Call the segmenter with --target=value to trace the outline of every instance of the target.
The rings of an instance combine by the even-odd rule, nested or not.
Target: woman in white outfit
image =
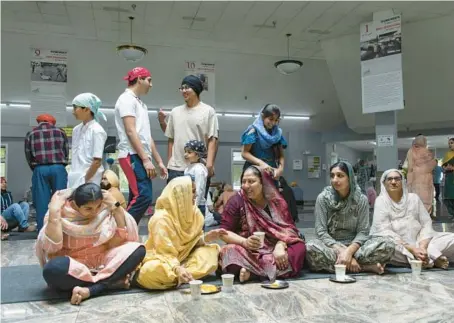
[[[99,118],[107,120],[105,116],[99,109],[102,103],[100,99],[95,95],[91,93],[82,93],[75,97],[72,103],[73,107],[73,114],[77,120],[83,121],[73,129],[72,138],[72,157],[70,171],[68,177],[68,188],[76,188],[85,183],[90,182],[100,185],[103,171],[102,160],[107,135],[104,129],[98,122]]]
[[[375,203],[373,222],[370,232],[371,236],[387,236],[393,238],[396,245],[395,253],[391,260],[391,264],[399,266],[408,266],[411,259],[418,259],[423,261],[424,267],[428,268],[435,267],[446,269],[449,265],[449,261],[454,262],[454,233],[446,232],[437,232],[433,230],[432,221],[421,199],[415,193],[408,193],[406,182],[401,172],[396,169],[390,169],[383,173],[381,180],[381,192]]]

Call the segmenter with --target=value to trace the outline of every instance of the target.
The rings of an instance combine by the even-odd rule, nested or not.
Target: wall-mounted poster
[[[308,178],[320,178],[321,168],[321,160],[320,156],[308,156],[308,166],[307,164],[308,172]]]
[[[303,160],[293,160],[293,170],[302,170],[303,168]]]
[[[206,103],[214,107],[215,105],[215,64],[211,63],[191,61],[185,61],[185,71],[186,75],[194,75],[198,76],[201,80],[203,85],[203,91],[201,95],[201,100]]]
[[[403,84],[402,69],[402,48],[401,15],[394,15],[386,18],[362,24],[360,27],[360,48],[362,91],[362,110],[364,114],[371,113],[399,110],[404,108]]]

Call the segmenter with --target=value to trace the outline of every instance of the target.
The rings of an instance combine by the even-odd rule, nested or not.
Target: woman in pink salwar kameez
[[[434,195],[433,177],[432,172],[436,165],[436,162],[433,154],[427,147],[427,139],[422,135],[418,135],[414,140],[412,145],[407,154],[406,162],[404,166],[407,170],[407,177],[408,193],[414,193],[419,196],[429,214],[431,214]]]
[[[251,166],[243,172],[241,179],[242,187],[240,192],[230,198],[222,214],[221,227],[229,232],[220,238],[227,243],[222,249],[220,255],[220,260],[223,272],[235,274],[239,277],[240,282],[244,282],[253,277],[272,281],[276,278],[286,278],[298,276],[303,266],[306,250],[304,239],[296,227],[289,212],[287,204],[276,188],[274,181],[266,171],[260,171],[256,166]],[[254,232],[265,232],[264,244],[260,247],[260,239],[254,236]]]
[[[73,190],[63,190],[55,193],[49,206],[49,211],[45,218],[45,223],[39,234],[36,245],[36,252],[43,270],[43,277],[49,286],[58,290],[72,292],[71,304],[78,305],[87,298],[99,295],[109,289],[118,288],[129,288],[130,280],[134,271],[140,264],[146,253],[144,246],[139,243],[138,229],[135,220],[120,205],[109,192],[103,190],[95,183],[86,183]]]

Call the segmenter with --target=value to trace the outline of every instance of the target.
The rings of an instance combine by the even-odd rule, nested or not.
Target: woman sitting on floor
[[[298,276],[303,266],[306,249],[304,239],[300,234],[291,217],[286,203],[278,191],[273,180],[267,171],[261,171],[255,166],[249,166],[241,176],[242,190],[230,199],[224,209],[221,221],[221,228],[228,230],[228,234],[220,238],[228,244],[222,248],[220,257],[223,272],[231,273],[239,276],[240,283],[250,279],[251,274],[261,279],[285,278]],[[254,232],[265,232],[264,246],[260,246],[260,239],[254,236]]]
[[[401,172],[395,169],[385,171],[381,178],[381,192],[376,201],[372,226],[371,231],[371,235],[378,236],[387,236],[393,239],[396,245],[394,255],[391,260],[391,265],[408,266],[411,259],[418,259],[423,261],[426,268],[435,266],[446,269],[449,265],[449,261],[454,261],[454,233],[446,232],[435,232],[432,227],[432,221],[425,206],[419,196],[414,193],[408,193],[407,186],[404,178]]]
[[[206,244],[217,239],[222,235],[226,234],[225,230],[219,229],[203,233],[204,217],[195,203],[196,195],[196,187],[190,176],[182,176],[174,179],[169,182],[156,202],[156,209],[148,224],[149,236],[146,246],[147,254],[138,274],[137,283],[142,287],[148,289],[168,289],[193,280],[202,278],[216,271],[218,264],[219,246],[215,244]]]
[[[48,213],[45,218],[45,223],[38,236],[36,247],[36,252],[43,270],[43,277],[50,287],[63,291],[72,291],[71,304],[78,305],[84,300],[90,297],[96,296],[110,288],[129,288],[132,273],[140,264],[145,254],[145,249],[138,241],[138,229],[135,221],[107,191],[102,191],[98,185],[93,183],[87,183],[80,186],[72,192],[71,189],[56,192],[52,198]]]
[[[366,196],[362,194],[360,189],[356,183],[352,166],[346,162],[338,162],[330,167],[331,186],[326,187],[317,197],[315,208],[315,228],[317,239],[307,243],[307,260],[311,271],[323,271],[334,272],[334,264],[344,264],[349,272],[370,272],[382,274],[385,266],[391,258],[394,252],[394,244],[391,239],[380,237],[369,239],[369,204]]]

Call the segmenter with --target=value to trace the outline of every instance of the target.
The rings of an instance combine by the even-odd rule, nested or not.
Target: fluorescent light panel
[[[308,120],[311,118],[308,116],[300,116],[284,115],[283,117],[284,121],[286,119],[293,119],[297,120],[295,119],[304,120]]]
[[[28,107],[29,109],[30,105],[31,104],[24,104],[15,103],[11,104],[8,104],[9,107],[22,107],[26,108]]]
[[[251,114],[244,114],[228,113],[224,113],[224,116],[229,117],[237,117],[250,118],[254,116]]]

